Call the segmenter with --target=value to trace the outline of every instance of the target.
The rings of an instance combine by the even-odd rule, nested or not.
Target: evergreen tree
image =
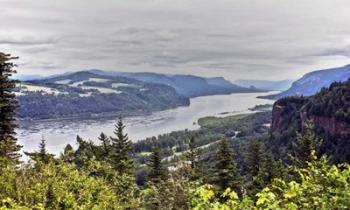
[[[125,133],[124,132],[125,126],[121,118],[120,118],[115,126],[116,130],[115,128],[114,135],[115,133],[116,137],[110,137],[111,141],[111,161],[113,162],[114,168],[120,173],[118,174],[122,174],[126,173],[131,174],[133,169],[133,161],[131,157],[132,149],[132,143],[129,139],[127,134]]]
[[[240,188],[239,187],[239,175],[236,162],[234,160],[234,152],[230,147],[228,142],[225,138],[220,141],[219,149],[216,154],[216,159],[214,177],[214,183],[222,190],[224,190],[229,187],[236,189]]]
[[[158,183],[167,179],[168,175],[168,173],[167,169],[163,166],[162,161],[162,159],[160,153],[160,149],[159,147],[155,147],[152,151],[152,152],[147,163],[149,170],[148,177],[147,175],[147,180],[154,183]]]
[[[62,159],[67,162],[72,163],[74,159],[74,151],[73,147],[69,144],[67,144],[62,155]]]
[[[197,149],[197,144],[194,137],[192,136],[190,139],[189,143],[189,147],[188,151],[184,154],[186,161],[189,162],[190,169],[189,174],[191,180],[199,179],[201,171],[200,154],[201,153],[199,149],[198,147]]]
[[[46,209],[50,209],[53,205],[54,207],[54,200],[55,200],[53,187],[51,183],[49,185],[48,183],[48,188],[45,195],[45,207]]]
[[[37,162],[41,162],[47,164],[52,160],[53,160],[54,155],[53,154],[49,154],[46,149],[46,142],[44,138],[42,136],[41,142],[39,144],[39,151],[37,152],[27,153],[29,152],[23,152],[33,160]]]
[[[247,166],[250,176],[253,177],[257,176],[264,167],[266,159],[264,148],[260,140],[258,139],[250,142],[248,149],[247,156]]]
[[[102,150],[102,157],[108,157],[110,150],[111,143],[109,137],[102,132],[98,138],[101,142]]]
[[[316,137],[314,131],[314,124],[310,121],[306,121],[306,122],[303,129],[303,134],[298,133],[297,136],[296,140],[293,144],[294,159],[293,157],[293,159],[295,164],[299,167],[304,167],[304,169],[307,165],[307,162],[311,162],[312,161],[314,157],[312,153],[314,150],[317,154],[320,144],[321,144],[321,140],[317,138]]]
[[[15,96],[12,92],[16,85],[16,81],[15,81],[10,78],[16,72],[14,69],[15,65],[10,61],[18,58],[12,57],[11,55],[0,52],[0,158],[5,158],[5,159],[13,161],[14,163],[18,163],[20,155],[18,152],[22,148],[17,144],[17,140],[15,136],[15,126],[16,128],[15,119],[15,111],[17,102],[16,101]]]
[[[271,154],[267,154],[262,143],[260,139],[257,139],[250,142],[247,154],[247,166],[249,175],[246,183],[246,187],[249,195],[254,195],[267,186],[275,178],[279,178],[284,176],[285,170],[283,165],[281,161],[276,161]]]
[[[90,161],[93,159],[94,155],[92,150],[91,149],[91,143],[88,142],[84,140],[78,135],[77,134],[76,140],[78,145],[78,149],[76,151],[76,156],[75,160],[76,164],[80,167],[85,167],[89,165],[89,161]]]

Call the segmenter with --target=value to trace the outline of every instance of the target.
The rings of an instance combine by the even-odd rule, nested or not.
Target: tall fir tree
[[[282,177],[284,172],[283,166],[281,162],[276,161],[272,155],[266,153],[264,146],[261,139],[255,139],[249,143],[247,154],[247,161],[246,159],[247,164],[248,174],[247,178],[246,187],[249,195],[253,196],[269,184],[270,184],[273,179],[278,177]]]
[[[43,136],[39,144],[39,148],[38,152],[31,152],[33,153],[24,152],[26,155],[30,157],[30,158],[38,163],[39,162],[47,164],[52,160],[54,159],[54,155],[47,152],[46,147],[46,141]]]
[[[250,176],[253,177],[257,176],[264,167],[266,159],[265,153],[263,145],[260,140],[261,139],[258,139],[251,141],[248,148],[247,157],[247,166]]]
[[[312,121],[306,121],[303,127],[303,133],[298,133],[297,136],[296,140],[293,144],[293,156],[294,163],[296,166],[305,168],[307,166],[307,162],[311,162],[314,158],[314,154],[311,153],[315,152],[318,153],[318,150],[322,141],[315,136],[314,127],[314,125]]]
[[[200,160],[200,156],[201,152],[197,145],[195,138],[192,136],[190,139],[189,143],[189,147],[188,151],[184,153],[185,160],[189,163],[189,168],[190,170],[188,172],[190,180],[195,180],[201,177],[202,168]]]
[[[221,189],[219,190],[224,190],[229,187],[230,187],[237,190],[240,187],[239,174],[237,167],[237,164],[234,159],[234,152],[232,148],[231,149],[228,142],[225,138],[220,141],[220,143],[219,148],[216,154],[216,160],[213,179],[214,183],[215,184]]]
[[[132,143],[129,139],[127,134],[124,132],[125,126],[122,120],[122,118],[119,118],[119,119],[116,125],[115,124],[115,129],[114,133],[116,137],[110,137],[111,141],[111,145],[110,158],[113,163],[114,167],[119,173],[120,174],[132,174],[134,166],[133,160],[131,156],[132,150]]]
[[[98,138],[99,141],[101,141],[102,151],[102,157],[107,157],[109,156],[111,144],[110,139],[107,135],[102,132]]]
[[[61,159],[66,162],[72,163],[74,160],[74,151],[73,147],[69,144],[67,144],[62,155],[61,154]]]
[[[148,176],[147,174],[147,179],[149,182],[156,183],[167,180],[168,176],[168,172],[166,168],[163,166],[160,151],[161,151],[159,147],[154,147],[156,148],[153,148],[152,152],[148,160],[147,165],[149,169]]]
[[[15,64],[11,62],[14,59],[18,59],[15,57],[10,56],[12,55],[0,52],[0,157],[18,164],[20,156],[19,152],[22,147],[17,144],[17,140],[15,136],[15,129],[16,125],[15,120],[15,111],[17,103],[13,91],[16,85],[16,81],[10,78],[14,74],[17,72],[14,70]]]

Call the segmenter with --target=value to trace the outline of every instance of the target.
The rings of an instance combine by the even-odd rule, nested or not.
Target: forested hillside
[[[59,156],[48,153],[46,146],[46,140],[42,139],[37,151],[27,152],[23,154],[30,158],[30,162],[21,162],[20,146],[14,134],[16,101],[13,92],[16,83],[9,78],[14,72],[13,57],[0,52],[0,205],[0,209],[22,210],[31,209],[159,209],[190,209],[199,210],[216,209],[220,210],[235,209],[350,209],[350,167],[347,161],[339,161],[343,165],[335,165],[327,159],[336,154],[323,155],[320,145],[324,143],[316,137],[317,132],[312,121],[300,119],[302,128],[293,138],[284,139],[292,144],[292,148],[284,150],[290,159],[286,160],[272,153],[266,145],[276,143],[274,137],[280,131],[285,128],[283,119],[276,128],[272,120],[273,134],[269,133],[269,127],[271,112],[262,112],[250,115],[241,115],[222,118],[207,117],[199,120],[201,130],[175,132],[133,144],[125,132],[125,126],[121,118],[116,121],[114,135],[108,136],[103,133],[99,136],[99,144],[77,137],[78,148],[75,150],[68,144]],[[304,104],[313,100],[302,98],[290,103],[286,99],[276,103],[289,108],[282,109],[281,116],[291,116],[287,119],[293,120],[293,114],[299,112],[299,106],[308,110]],[[322,92],[342,91],[343,83]],[[337,105],[334,111],[338,111],[342,107]]]
[[[46,79],[23,82],[17,88],[16,93],[19,104],[16,115],[20,118],[45,119],[75,117],[90,117],[95,115],[112,114],[116,116],[121,115],[126,116],[150,113],[149,112],[163,110],[176,107],[189,105],[189,99],[179,94],[171,87],[161,84],[147,83],[124,77],[118,77],[102,76],[87,72],[80,72],[72,74]]]
[[[350,143],[347,141],[350,137],[350,80],[343,82],[334,82],[327,88],[322,88],[320,92],[313,96],[305,97],[295,96],[278,100],[274,105],[272,116],[272,127],[271,131],[273,140],[269,146],[273,149],[274,153],[284,156],[292,147],[292,141],[296,136],[296,132],[301,132],[304,124],[310,119],[315,125],[316,136],[324,140],[320,146],[320,151],[331,156],[333,161],[338,162],[350,162]]]

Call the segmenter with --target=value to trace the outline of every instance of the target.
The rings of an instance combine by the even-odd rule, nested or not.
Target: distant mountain
[[[18,74],[16,75],[15,75],[11,78],[18,80],[25,81],[29,80],[42,79],[46,77],[40,75],[22,74]]]
[[[245,87],[249,87],[254,86],[254,87],[262,90],[277,91],[282,91],[286,90],[291,87],[293,80],[284,80],[278,81],[260,80],[235,80],[234,83],[241,86]]]
[[[291,87],[287,90],[275,95],[271,95],[264,98],[271,98],[276,99],[288,96],[298,95],[309,96],[314,94],[318,92],[323,87],[328,87],[332,82],[339,81],[346,81],[350,76],[350,65],[342,67],[316,71],[306,74],[300,79],[294,82]]]
[[[173,87],[178,93],[188,97],[194,97],[210,95],[225,94],[238,93],[259,92],[263,91],[253,87],[249,88],[239,86],[230,82],[222,77],[206,78],[197,76],[189,75],[170,75],[155,73],[144,72],[138,73],[115,72],[98,70],[90,70],[89,72],[102,75],[115,76],[122,76],[135,79],[141,81],[154,83],[163,84]]]
[[[23,82],[19,84],[15,91],[19,104],[17,111],[18,118],[44,119],[82,117],[86,117],[106,115],[121,115],[125,116],[149,113],[151,112],[189,105],[189,98],[177,93],[175,89],[169,86],[161,84],[149,83],[121,76],[105,76],[96,74],[89,72],[78,72],[76,73],[66,74],[54,77]]]

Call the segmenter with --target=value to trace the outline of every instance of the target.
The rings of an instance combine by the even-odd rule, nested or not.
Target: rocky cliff
[[[329,88],[323,88],[320,92],[313,96],[307,97],[299,97],[297,96],[284,98],[279,100],[274,104],[272,114],[272,124],[271,128],[272,132],[280,132],[287,129],[293,129],[296,131],[300,131],[307,120],[311,120],[315,125],[315,127],[321,129],[328,134],[334,136],[350,136],[350,81],[332,83]],[[293,127],[290,126],[294,123]]]

